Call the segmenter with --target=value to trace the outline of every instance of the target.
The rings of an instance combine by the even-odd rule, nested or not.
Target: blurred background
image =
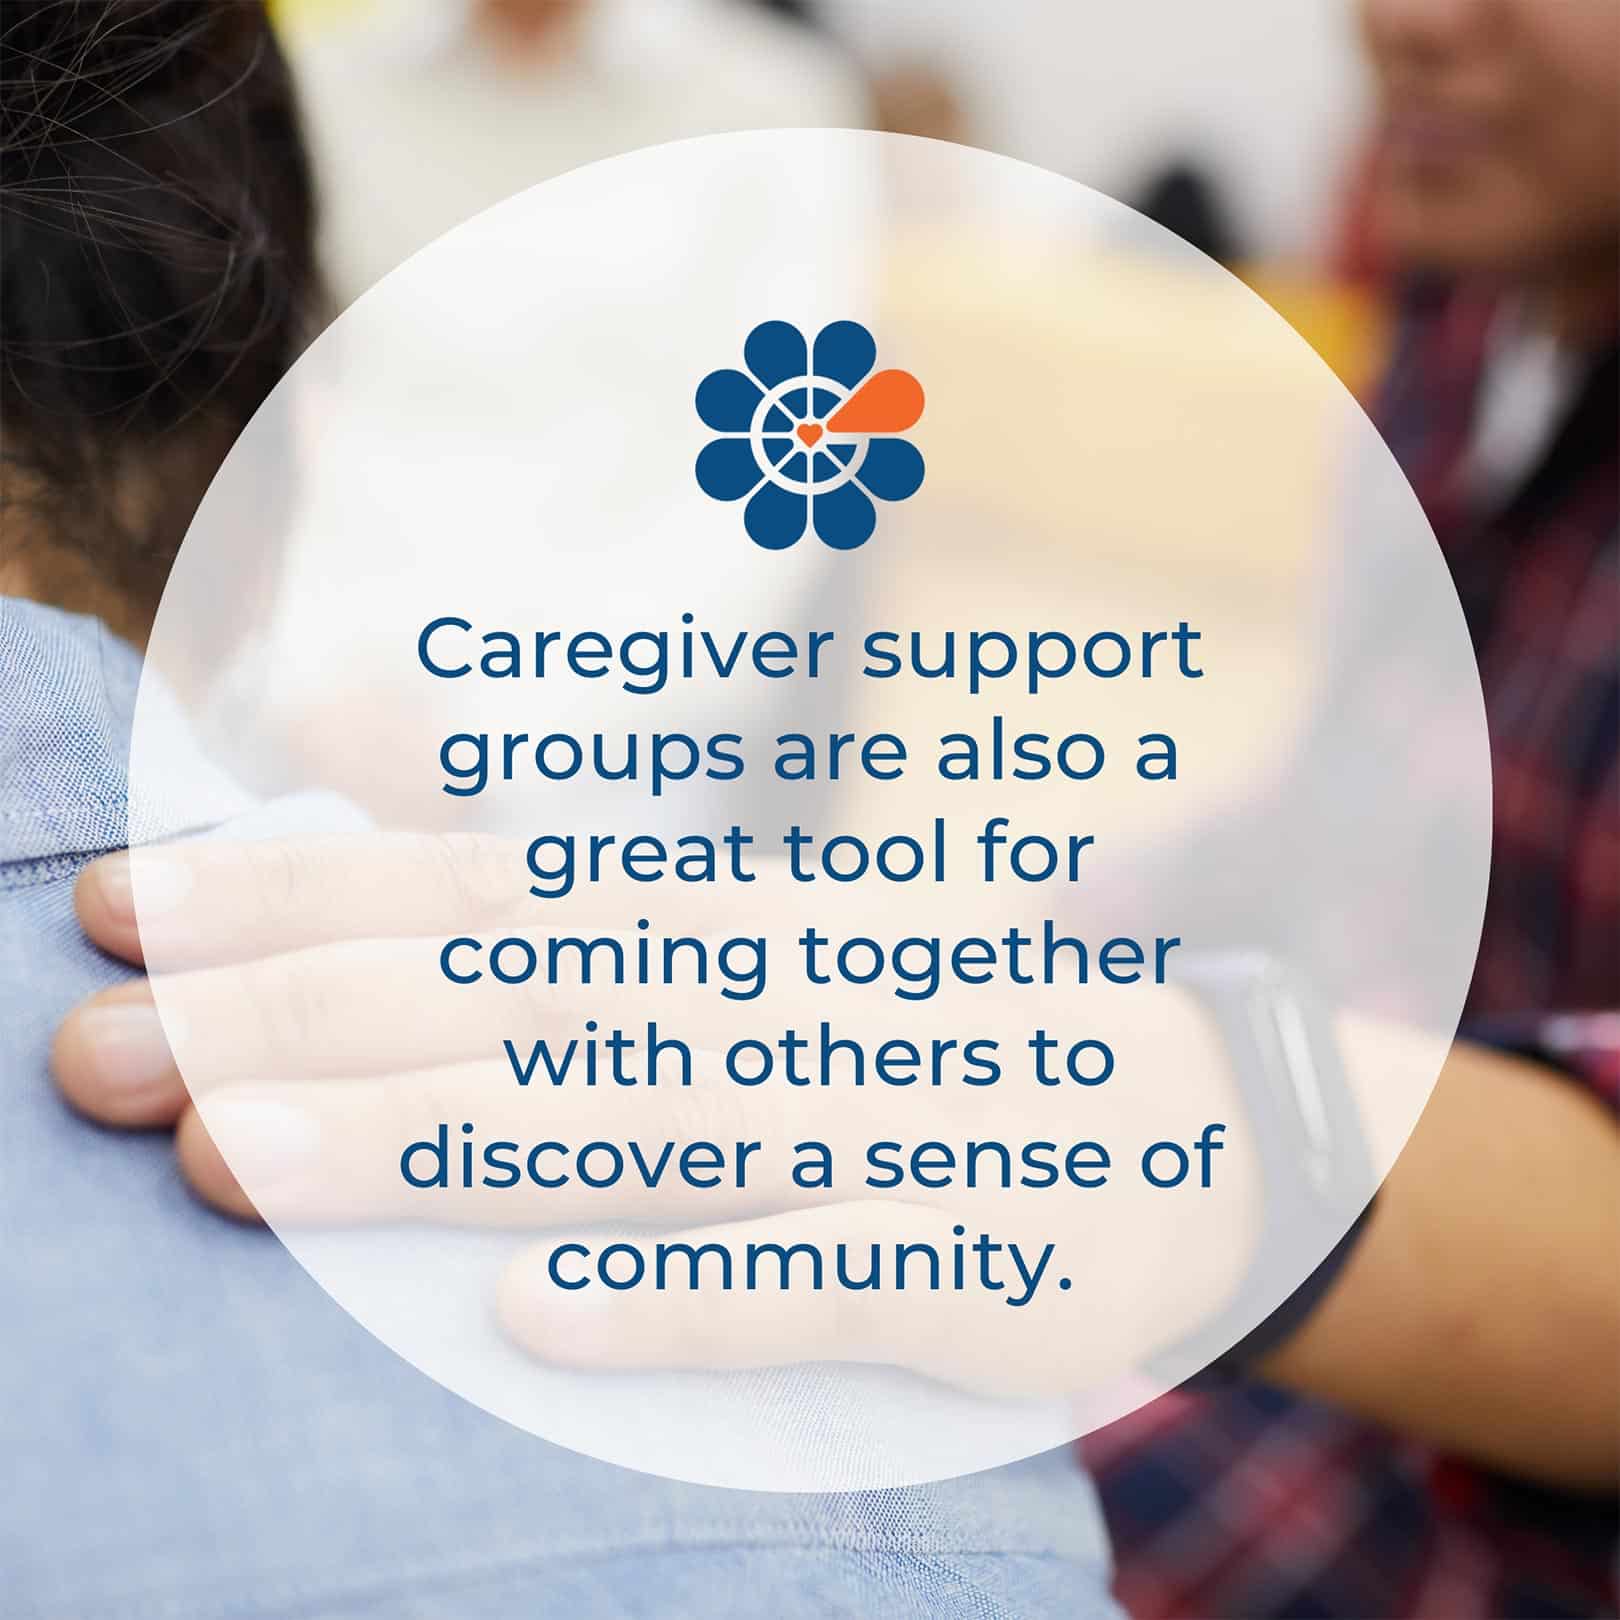
[[[280,0],[272,7],[298,73],[323,185],[327,270],[337,302],[346,303],[416,248],[512,192],[583,163],[663,140],[744,127],[811,125],[871,127],[982,146],[1075,178],[1135,205],[1248,278],[1357,390],[1376,374],[1384,356],[1374,252],[1361,225],[1367,95],[1350,0],[1257,0],[1236,9],[1158,0],[1127,6],[1034,0],[1011,11],[962,0]]]

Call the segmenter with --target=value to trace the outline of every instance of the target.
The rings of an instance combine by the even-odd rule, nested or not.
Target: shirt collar
[[[139,652],[96,619],[0,595],[0,866],[120,848],[129,841],[129,751],[139,694],[143,737],[149,731],[175,766],[142,814],[141,842],[220,822],[242,810],[247,799],[229,778],[210,765],[190,735],[178,705],[159,687],[140,694],[142,662]]]

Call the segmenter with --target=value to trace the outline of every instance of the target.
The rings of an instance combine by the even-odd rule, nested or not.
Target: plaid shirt
[[[1452,570],[1478,656],[1491,740],[1496,805],[1492,876],[1468,1014],[1482,1038],[1543,1056],[1620,1108],[1620,590],[1616,349],[1598,355],[1548,452],[1512,497],[1485,512],[1464,481],[1494,313],[1490,301],[1434,290],[1415,293],[1380,415],[1384,433],[1422,500]],[[1118,1594],[1133,1616],[1295,1620],[1299,1617],[1582,1617],[1614,1614],[1620,1529],[1614,1500],[1569,1497],[1490,1475],[1319,1405],[1256,1386],[1204,1393],[1181,1389],[1088,1438],[1084,1448],[1103,1492],[1118,1563]]]

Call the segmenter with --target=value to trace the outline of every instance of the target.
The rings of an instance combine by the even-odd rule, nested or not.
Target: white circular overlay
[[[629,1467],[738,1488],[843,1489],[938,1479],[1014,1460],[1113,1420],[1193,1373],[1291,1296],[1375,1191],[1424,1105],[1454,1032],[1473,964],[1489,853],[1488,755],[1475,663],[1447,570],[1415,499],[1365,416],[1301,338],[1243,284],[1121,205],[1060,177],[977,150],[865,133],[776,130],[642,150],[539,186],[466,223],[389,275],[316,340],[234,448],[197,515],[156,620],[132,762],[136,898],[161,1014],[195,1105],[249,1198],[334,1301],[430,1377],[536,1435]],[[1240,960],[1291,986],[1269,1054],[1224,1033],[1202,975]],[[188,885],[165,845],[189,841]]]

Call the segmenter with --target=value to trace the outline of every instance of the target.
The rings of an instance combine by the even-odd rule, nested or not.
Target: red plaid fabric
[[[1610,1008],[1620,1003],[1620,702],[1620,503],[1616,494],[1620,443],[1620,372],[1614,347],[1596,360],[1556,442],[1515,496],[1484,517],[1474,514],[1463,475],[1492,310],[1487,300],[1452,298],[1419,319],[1387,393],[1381,426],[1421,498],[1449,563],[1478,656],[1490,735],[1496,795],[1492,879],[1469,1007],[1471,1015],[1514,1015],[1550,1009]]]
[[[1423,502],[1452,570],[1480,664],[1493,755],[1496,818],[1491,885],[1468,1013],[1489,1040],[1540,1053],[1620,1108],[1620,693],[1620,497],[1620,380],[1614,347],[1599,356],[1547,456],[1510,500],[1481,513],[1463,482],[1493,312],[1488,300],[1436,290],[1416,292],[1381,412],[1381,427]],[[1488,1475],[1315,1404],[1257,1387],[1210,1392],[1178,1391],[1088,1438],[1083,1449],[1098,1478],[1115,1544],[1120,1599],[1137,1620],[1312,1620],[1316,1617],[1472,1617],[1526,1620],[1615,1615],[1620,1526],[1615,1501],[1563,1496]]]

